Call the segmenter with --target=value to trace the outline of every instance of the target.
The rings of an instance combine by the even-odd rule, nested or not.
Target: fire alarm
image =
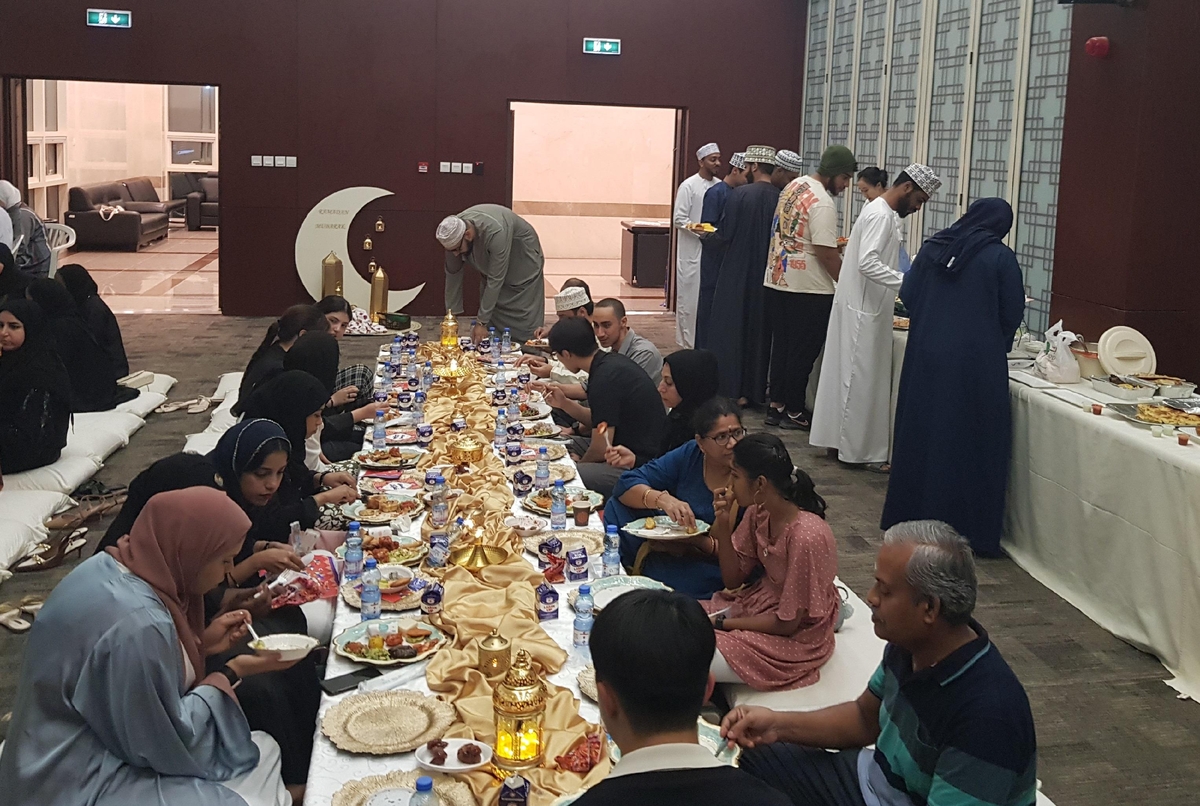
[[[424,174],[429,172],[429,167],[430,167],[428,162],[418,162],[418,172]]]
[[[1088,55],[1094,58],[1104,59],[1109,56],[1111,47],[1109,38],[1102,36],[1088,38],[1085,44],[1085,50]]]

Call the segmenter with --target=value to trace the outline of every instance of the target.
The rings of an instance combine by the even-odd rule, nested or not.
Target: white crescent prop
[[[322,298],[322,261],[331,251],[343,261],[343,295],[351,304],[366,310],[370,303],[370,283],[357,272],[351,260],[348,242],[349,227],[354,218],[367,204],[381,197],[393,195],[391,191],[374,187],[351,187],[336,192],[326,197],[308,213],[297,234],[295,249],[296,270],[305,288],[315,301]],[[414,288],[389,292],[387,311],[398,311],[413,301],[425,287],[424,283]]]

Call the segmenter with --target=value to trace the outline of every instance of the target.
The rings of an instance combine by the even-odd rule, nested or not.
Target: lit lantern
[[[343,280],[343,263],[332,250],[322,262],[322,296],[341,295]]]
[[[441,333],[440,342],[443,347],[454,347],[458,346],[458,323],[451,310],[448,309],[447,313],[441,324]]]
[[[375,223],[374,227],[376,232],[385,232],[385,223],[381,215]]]
[[[519,650],[503,681],[496,686],[493,695],[496,733],[494,762],[498,767],[508,770],[522,770],[539,766],[544,755],[543,730],[547,693],[544,683],[532,666],[532,660],[527,650]]]
[[[498,629],[493,629],[490,635],[480,641],[478,669],[487,676],[493,676],[507,672],[511,664],[511,642],[499,634]]]

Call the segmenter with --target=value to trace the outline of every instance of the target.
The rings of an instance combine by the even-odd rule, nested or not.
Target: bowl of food
[[[275,652],[280,654],[280,659],[284,662],[298,661],[307,656],[318,644],[318,640],[306,635],[285,633],[264,636],[257,640],[251,642],[251,648],[257,652]]]
[[[505,519],[504,524],[516,531],[519,536],[526,537],[545,530],[548,525],[545,519],[530,515],[519,515],[517,516],[511,516]]]

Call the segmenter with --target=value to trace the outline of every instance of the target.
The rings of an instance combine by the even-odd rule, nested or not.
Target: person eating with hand
[[[722,721],[721,736],[745,748],[740,768],[787,794],[796,806],[861,806],[865,803],[893,806],[1033,806],[1037,798],[1037,758],[1034,722],[1025,690],[983,628],[972,617],[978,588],[971,545],[949,525],[939,521],[908,521],[889,528],[877,558],[874,584],[867,597],[876,634],[887,641],[882,661],[859,699],[811,712],[782,713],[759,707],[736,706]]]

